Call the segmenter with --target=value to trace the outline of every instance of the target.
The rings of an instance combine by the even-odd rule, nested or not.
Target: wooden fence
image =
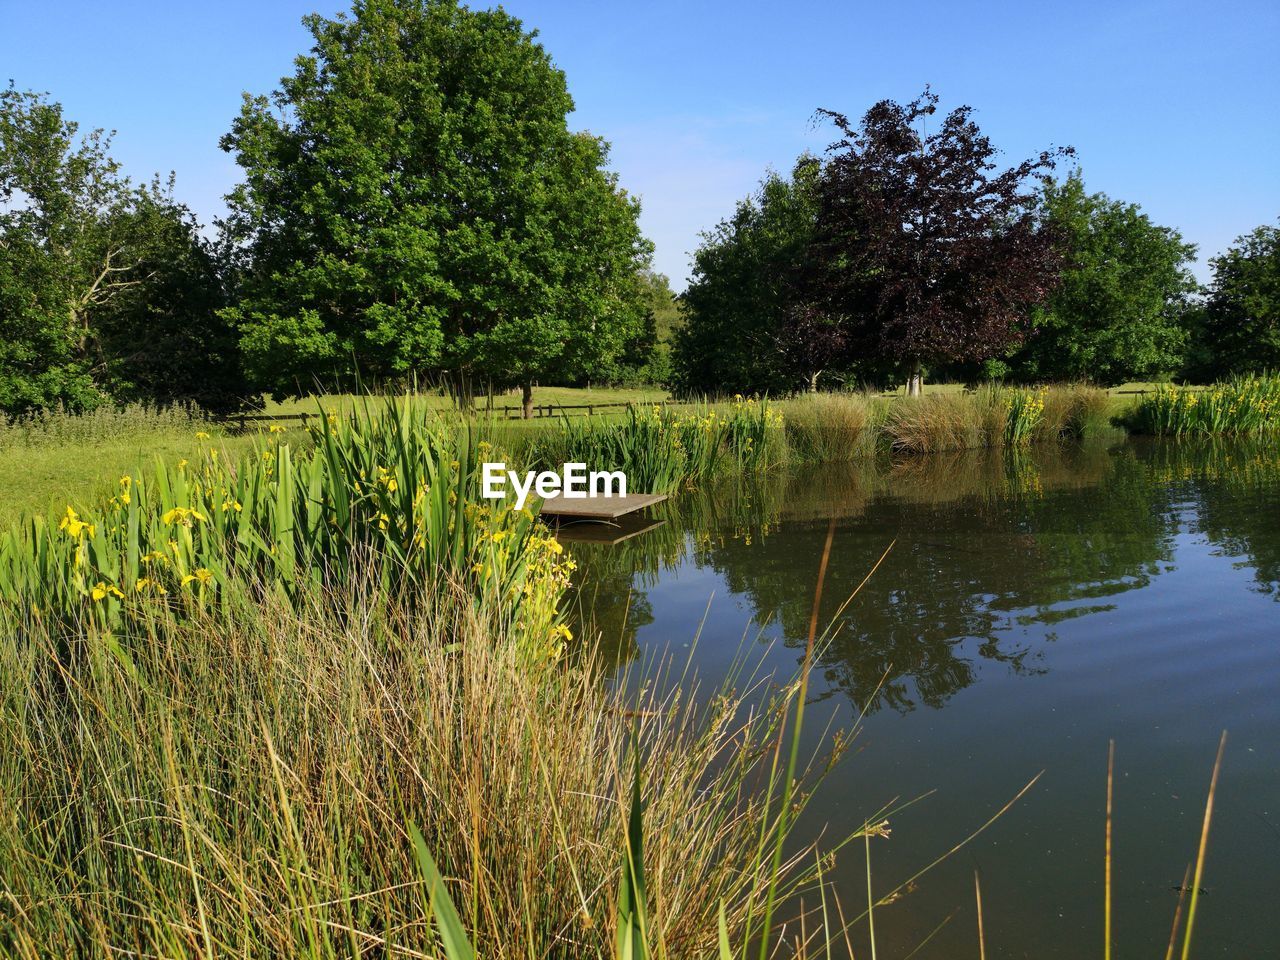
[[[634,406],[634,402],[604,402],[587,404],[537,404],[532,407],[532,418],[543,418],[563,416],[592,416],[598,411],[613,409],[625,409]],[[229,426],[244,431],[256,424],[297,422],[305,426],[307,421],[321,415],[311,412],[286,414],[232,414],[214,418],[214,422]],[[492,415],[499,419],[523,419],[523,406],[504,405],[489,407],[476,407],[471,415]],[[441,408],[455,412],[457,408]]]
[[[581,404],[535,404],[532,408],[532,418],[546,418],[564,416],[593,416],[597,411],[613,409],[626,409],[638,404],[634,401]],[[213,418],[215,422],[244,431],[257,423],[300,422],[304,427],[309,419],[320,416],[316,413],[304,412],[302,413],[271,415],[267,414],[234,414]],[[479,406],[472,411],[473,415],[492,415],[499,419],[523,419],[523,407],[519,405]],[[1111,391],[1117,395],[1144,395],[1155,391],[1144,389]],[[904,397],[904,393],[881,393],[879,399],[894,399]],[[965,393],[975,392],[966,388]],[[663,401],[664,405],[674,401]]]

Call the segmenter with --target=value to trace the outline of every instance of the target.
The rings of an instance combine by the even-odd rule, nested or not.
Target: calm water
[[[904,957],[952,913],[953,917],[917,957],[977,955],[972,871],[981,870],[988,957],[1101,957],[1104,806],[1108,739],[1116,739],[1114,928],[1121,955],[1163,956],[1185,863],[1194,858],[1217,738],[1229,730],[1197,927],[1195,956],[1280,957],[1280,558],[1280,451],[1267,446],[1130,444],[1117,447],[1052,449],[1019,456],[983,454],[803,471],[684,498],[661,514],[666,524],[614,546],[574,544],[583,570],[582,598],[594,604],[597,622],[624,657],[686,648],[706,615],[694,658],[704,679],[719,677],[744,646],[785,675],[801,660],[818,564],[830,517],[838,521],[822,613],[828,619],[893,540],[897,545],[844,615],[834,641],[815,669],[810,731],[852,722],[862,704],[870,707],[854,747],[824,784],[806,816],[808,830],[850,831],[887,804],[934,792],[892,819],[892,837],[872,844],[874,888],[885,893],[983,823],[1041,769],[1045,774],[1027,796],[983,835],[875,916],[881,957]],[[845,904],[866,903],[862,842],[838,859],[836,876]]]

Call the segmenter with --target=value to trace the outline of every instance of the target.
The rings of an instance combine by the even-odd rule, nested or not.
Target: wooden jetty
[[[611,522],[666,500],[666,494],[635,493],[622,496],[590,496],[578,498],[566,498],[560,495],[543,498],[541,508],[542,515],[561,521],[584,521]]]

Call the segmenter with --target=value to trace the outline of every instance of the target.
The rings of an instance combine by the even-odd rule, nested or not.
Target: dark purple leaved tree
[[[828,316],[813,303],[803,301],[788,308],[785,324],[779,333],[778,347],[786,369],[807,386],[808,392],[816,392],[820,376],[830,368],[841,366],[847,359],[848,335],[843,326]]]
[[[855,129],[844,115],[825,109],[818,114],[836,124],[842,136],[829,147],[820,190],[813,293],[829,316],[841,316],[851,347],[906,366],[910,393],[918,395],[926,364],[990,358],[1019,342],[1030,308],[1044,299],[1058,281],[1062,260],[1053,236],[1036,224],[1036,186],[1071,149],[1048,151],[1003,171],[993,160],[997,151],[972,120],[972,109],[964,105],[945,116],[932,132],[928,131],[939,98],[927,89],[921,97],[905,105],[886,100],[873,105]]]

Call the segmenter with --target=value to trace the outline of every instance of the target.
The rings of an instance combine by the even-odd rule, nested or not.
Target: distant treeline
[[[674,348],[673,384],[680,393],[782,393],[821,387],[918,385],[925,374],[950,380],[1031,382],[1082,381],[1108,386],[1132,380],[1181,378],[1202,381],[1280,368],[1280,228],[1262,225],[1211,261],[1212,283],[1203,290],[1189,269],[1197,250],[1173,228],[1156,225],[1135,205],[1086,190],[1078,165],[1056,179],[1055,166],[1075,159],[1073,150],[1048,151],[1011,169],[999,169],[995,149],[963,106],[921,132],[938,99],[930,91],[905,106],[885,100],[871,108],[856,127],[838,113],[818,112],[837,128],[837,139],[823,157],[801,156],[788,179],[773,173],[706,237],[695,255],[693,281],[682,297],[685,323]]]
[[[11,87],[0,92],[0,411],[188,400],[216,410],[254,404],[260,397],[411,383],[444,385],[466,402],[474,391],[522,387],[528,405],[533,384],[662,383],[687,394],[769,393],[923,378],[1118,381],[1179,375],[1199,379],[1280,366],[1277,228],[1261,227],[1214,261],[1212,288],[1202,292],[1187,269],[1195,250],[1173,229],[1156,226],[1136,208],[1086,191],[1078,171],[1056,181],[1052,171],[1071,151],[1050,152],[1004,171],[965,107],[952,112],[927,138],[916,130],[938,101],[930,92],[911,104],[878,103],[857,126],[826,110],[839,138],[823,158],[803,157],[790,178],[772,176],[703,240],[689,291],[676,299],[638,226],[639,206],[607,168],[608,144],[567,124],[573,105],[563,73],[523,24],[501,10],[469,10],[454,0],[362,0],[346,18],[306,17],[314,44],[270,95],[248,95],[221,144],[244,172],[215,231],[205,232],[175,195],[173,176],[135,184],[112,158],[110,134],[79,129],[48,96]]]

